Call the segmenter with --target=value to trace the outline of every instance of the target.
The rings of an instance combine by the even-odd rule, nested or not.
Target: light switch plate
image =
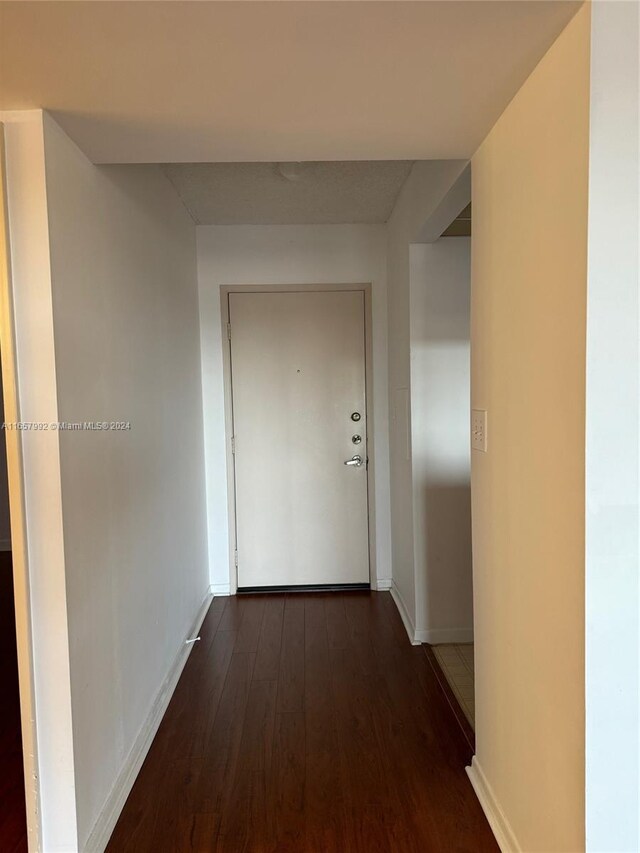
[[[486,410],[477,409],[473,409],[471,419],[471,448],[482,452],[487,452],[487,414]]]

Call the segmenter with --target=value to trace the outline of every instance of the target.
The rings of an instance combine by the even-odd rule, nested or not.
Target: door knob
[[[358,467],[362,466],[363,462],[361,455],[354,455],[351,459],[344,462],[346,466]]]

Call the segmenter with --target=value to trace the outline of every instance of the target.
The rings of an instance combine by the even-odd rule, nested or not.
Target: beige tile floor
[[[475,729],[474,676],[474,644],[443,644],[433,646],[433,650],[449,684],[471,726]]]

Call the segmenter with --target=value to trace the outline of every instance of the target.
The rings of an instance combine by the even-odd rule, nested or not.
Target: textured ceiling
[[[46,108],[93,162],[176,163],[305,160],[468,159],[555,38],[581,4],[577,2],[451,0],[428,2],[295,2],[52,2],[0,2],[0,109]]]
[[[412,167],[412,161],[332,161],[296,164],[289,168],[273,163],[217,163],[168,165],[163,168],[197,224],[306,224],[383,223],[388,220],[400,190]],[[291,181],[282,172],[293,175]]]

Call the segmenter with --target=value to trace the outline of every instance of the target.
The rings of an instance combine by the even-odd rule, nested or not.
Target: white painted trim
[[[230,584],[211,584],[209,588],[209,592],[211,596],[216,597],[220,597],[229,596],[232,594]]]
[[[415,634],[416,640],[422,643],[427,643],[434,645],[449,643],[472,643],[474,639],[473,628],[453,628],[451,629],[434,629],[416,630]]]
[[[399,612],[412,645],[419,645],[423,643],[435,644],[450,643],[468,643],[473,642],[473,629],[458,628],[452,629],[434,629],[416,630],[405,602],[397,585],[393,579],[378,580],[377,589],[382,590],[389,589]]]
[[[7,552],[12,550],[11,541],[12,539],[9,538],[0,540],[0,552]]]
[[[390,589],[391,595],[399,612],[412,645],[419,645],[420,641],[416,639],[416,631],[403,598],[395,581],[392,581]]]
[[[206,615],[212,599],[211,593],[208,591],[193,623],[179,649],[172,665],[152,705],[149,713],[126,759],[110,793],[87,840],[83,853],[102,853],[106,847],[122,810],[163,718],[193,646],[184,642],[197,635]]]
[[[521,853],[522,849],[494,793],[481,768],[476,756],[473,755],[471,766],[466,767],[466,771],[487,819],[502,853]]]
[[[391,590],[393,582],[392,578],[377,578],[376,588],[378,591],[382,591]]]

